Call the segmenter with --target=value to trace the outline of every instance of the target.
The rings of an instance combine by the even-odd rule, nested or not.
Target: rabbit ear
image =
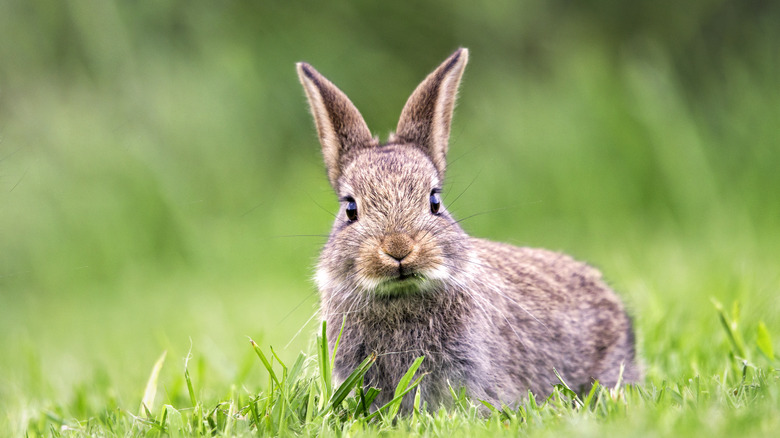
[[[411,95],[402,112],[393,141],[418,144],[427,154],[442,177],[446,167],[446,157],[452,117],[458,86],[468,59],[468,49],[462,48],[454,53],[421,83]]]
[[[331,185],[335,188],[348,154],[356,149],[371,146],[377,143],[373,138],[363,118],[354,105],[343,92],[308,64],[304,63],[296,63],[298,74],[307,96],[315,122],[322,148],[324,160]]]

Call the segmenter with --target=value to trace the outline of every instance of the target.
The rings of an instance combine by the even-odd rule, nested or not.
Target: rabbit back
[[[503,363],[495,367],[507,371],[506,380],[518,383],[512,392],[530,390],[537,394],[548,394],[553,384],[560,383],[551,369],[556,370],[574,390],[584,389],[597,380],[606,386],[614,386],[620,377],[625,382],[636,382],[641,374],[636,364],[632,322],[618,296],[607,286],[598,270],[565,254],[537,248],[519,247],[472,237],[472,247],[480,264],[476,278],[482,295],[475,295],[475,301],[483,301],[486,307],[493,308],[500,317],[494,321],[498,335],[493,345],[505,353],[493,358]]]

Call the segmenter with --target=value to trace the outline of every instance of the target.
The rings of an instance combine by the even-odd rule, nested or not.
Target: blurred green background
[[[565,251],[599,266],[635,314],[641,349],[651,379],[717,371],[727,346],[709,297],[728,303],[739,299],[748,328],[761,320],[780,337],[778,259],[780,243],[780,3],[767,0],[638,1],[529,1],[317,2],[11,0],[0,3],[0,407],[10,427],[18,429],[40,410],[82,397],[85,412],[110,404],[135,408],[151,366],[163,350],[169,351],[163,379],[168,398],[181,396],[184,359],[191,347],[199,390],[218,398],[232,382],[254,390],[264,382],[246,335],[290,358],[308,346],[317,302],[311,269],[338,206],[327,184],[314,129],[293,63],[308,61],[350,95],[374,132],[384,139],[393,128],[407,96],[426,75],[460,45],[472,51],[454,120],[445,202],[459,198],[450,206],[472,235]]]

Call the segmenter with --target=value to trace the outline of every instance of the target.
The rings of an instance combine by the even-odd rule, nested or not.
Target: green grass
[[[306,436],[377,435],[451,436],[463,434],[485,436],[525,434],[535,436],[567,434],[602,436],[606,434],[652,433],[660,436],[697,435],[719,435],[762,436],[778,426],[779,389],[780,370],[766,364],[775,362],[770,336],[760,327],[756,346],[746,345],[738,328],[738,306],[729,314],[716,302],[719,316],[733,349],[724,359],[722,372],[708,377],[696,376],[687,380],[654,382],[633,386],[603,387],[597,384],[586,394],[577,395],[562,380],[546,400],[537,400],[531,393],[519,408],[497,407],[466,398],[462,392],[452,390],[452,406],[430,413],[414,391],[424,375],[414,376],[424,356],[418,359],[399,383],[392,401],[372,412],[367,408],[378,392],[372,389],[363,390],[362,377],[375,360],[375,355],[370,356],[336,389],[331,383],[332,356],[328,352],[324,323],[321,336],[317,336],[316,357],[300,353],[292,365],[287,367],[272,348],[269,357],[254,341],[250,342],[268,376],[266,390],[258,393],[232,386],[227,395],[216,402],[204,402],[193,384],[186,360],[183,371],[187,395],[155,404],[159,373],[167,356],[163,354],[154,365],[137,411],[112,405],[100,409],[88,418],[70,418],[68,413],[85,411],[81,396],[69,406],[60,406],[31,420],[27,432],[31,436],[43,435],[64,436],[72,434],[121,436],[130,433],[151,436],[275,436],[302,435]],[[416,394],[413,411],[399,416],[400,399],[408,393]],[[764,359],[759,366],[744,358],[753,350],[762,352]],[[90,388],[91,391],[105,391],[109,388]]]
[[[396,3],[332,2],[302,6],[269,2],[112,2],[0,1],[0,435],[133,435],[190,434],[417,435],[768,436],[779,427],[777,340],[780,336],[780,171],[780,68],[776,47],[780,9],[776,4],[703,1],[685,3],[597,1],[582,4],[562,1],[421,2],[412,10]],[[454,119],[444,201],[472,235],[567,252],[600,268],[633,314],[647,380],[635,388],[601,388],[577,401],[562,387],[554,397],[483,417],[464,399],[448,410],[393,418],[392,407],[370,419],[358,411],[356,396],[328,385],[328,360],[317,347],[317,295],[311,279],[314,262],[337,205],[325,178],[312,121],[293,64],[305,59],[346,91],[381,138],[393,127],[406,98],[421,79],[459,45],[471,53]],[[247,337],[253,338],[275,375],[274,379]],[[154,380],[149,377],[164,351],[166,357]]]

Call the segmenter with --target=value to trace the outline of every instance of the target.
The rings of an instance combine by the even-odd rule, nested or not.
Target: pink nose
[[[408,236],[404,234],[395,234],[388,236],[383,240],[382,249],[387,255],[400,262],[413,251],[413,240]]]

